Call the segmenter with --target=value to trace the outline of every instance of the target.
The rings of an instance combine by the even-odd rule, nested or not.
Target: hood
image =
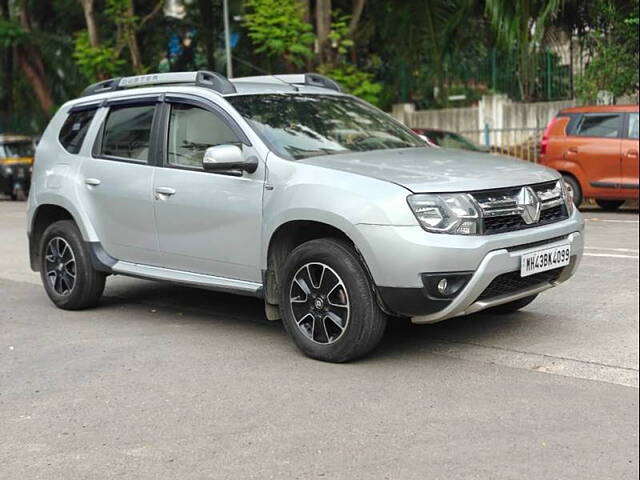
[[[517,159],[467,151],[427,147],[406,149],[384,150],[328,155],[297,160],[301,163],[353,173],[398,184],[415,193],[438,193],[482,190],[539,183],[553,180],[559,177],[554,170]]]

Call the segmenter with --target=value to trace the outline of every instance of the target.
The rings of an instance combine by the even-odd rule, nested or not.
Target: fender
[[[32,231],[34,218],[37,218],[37,213],[40,208],[45,205],[51,205],[60,207],[68,211],[77,225],[81,233],[83,239],[87,242],[99,242],[99,239],[91,221],[84,211],[78,208],[64,196],[54,191],[49,190],[38,194],[37,203],[32,214],[31,213],[28,228],[28,234]]]

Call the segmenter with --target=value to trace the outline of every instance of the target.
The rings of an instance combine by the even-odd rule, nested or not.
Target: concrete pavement
[[[0,479],[211,478],[451,479],[638,478],[638,211],[609,214],[587,211],[587,254],[575,279],[543,295],[522,313],[510,316],[476,315],[425,327],[393,322],[380,348],[365,360],[345,365],[330,365],[307,359],[294,348],[279,324],[264,321],[260,301],[127,278],[110,278],[101,307],[81,313],[56,310],[45,296],[37,275],[28,270],[23,204],[0,201],[0,418]]]

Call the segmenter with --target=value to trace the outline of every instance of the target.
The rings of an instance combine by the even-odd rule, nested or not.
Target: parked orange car
[[[611,105],[607,106],[588,106],[563,109],[548,125],[542,137],[540,163],[555,169],[562,173],[577,205],[585,198],[594,198],[599,206],[607,210],[614,210],[620,207],[625,200],[638,199],[639,193],[639,110],[637,105]]]

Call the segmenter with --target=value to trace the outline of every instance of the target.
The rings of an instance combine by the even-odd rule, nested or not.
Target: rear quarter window
[[[92,120],[96,113],[96,109],[91,109],[71,113],[67,118],[60,131],[59,136],[59,140],[61,144],[69,153],[76,154],[79,152]]]
[[[576,130],[576,135],[581,136],[609,138],[619,138],[622,125],[622,115],[618,114],[586,114],[582,116]]]
[[[629,122],[627,134],[627,138],[632,139],[636,139],[636,140],[640,138],[640,134],[639,113],[629,113]]]

